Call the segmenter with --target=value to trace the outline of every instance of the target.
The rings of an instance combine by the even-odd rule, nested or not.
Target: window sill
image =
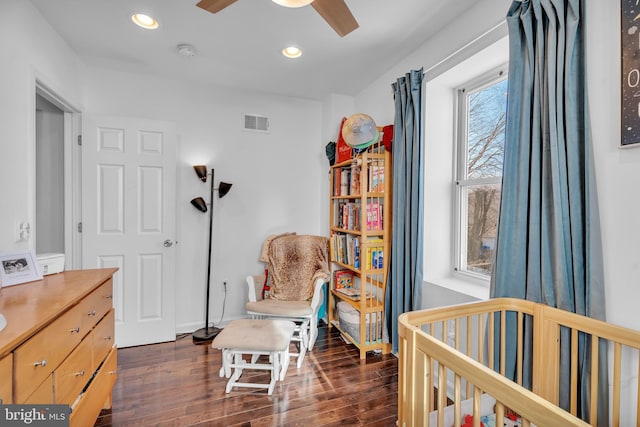
[[[440,278],[436,280],[424,280],[433,285],[437,286],[480,300],[485,300],[489,299],[489,292],[490,294],[489,284],[485,281],[468,277],[450,276],[448,277]]]

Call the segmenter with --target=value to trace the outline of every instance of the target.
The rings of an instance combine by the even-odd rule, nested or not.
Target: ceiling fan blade
[[[344,0],[315,0],[310,4],[334,30],[342,37],[343,37],[359,27],[359,25],[346,4]]]
[[[238,0],[202,0],[197,3],[197,6],[212,13],[216,13],[220,11],[230,5],[236,2]]]

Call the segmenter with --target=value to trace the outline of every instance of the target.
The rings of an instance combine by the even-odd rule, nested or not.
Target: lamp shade
[[[218,191],[219,198],[223,198],[230,190],[232,186],[232,183],[220,182],[219,186]]]
[[[207,180],[207,169],[206,165],[194,165],[193,168],[197,175],[201,180],[202,182],[206,182]]]
[[[195,208],[204,213],[208,211],[207,206],[205,200],[201,197],[197,197],[193,199],[192,198],[191,203]]]

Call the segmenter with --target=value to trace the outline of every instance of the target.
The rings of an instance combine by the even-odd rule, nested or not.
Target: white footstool
[[[294,322],[285,320],[251,319],[238,319],[230,322],[215,338],[212,343],[212,347],[222,350],[222,365],[219,376],[229,378],[226,388],[226,394],[234,387],[266,388],[271,396],[277,380],[283,381],[289,364],[289,345],[296,326]],[[239,382],[243,369],[258,369],[271,371],[271,380],[268,384]],[[261,355],[268,355],[269,363],[256,363]],[[244,360],[242,355],[251,355],[250,363]]]

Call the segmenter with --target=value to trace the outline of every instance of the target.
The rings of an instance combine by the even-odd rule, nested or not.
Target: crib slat
[[[492,311],[489,315],[489,330],[488,339],[489,343],[488,350],[488,367],[493,370],[495,365],[494,366],[494,361],[495,329],[495,321],[494,314]]]
[[[591,339],[591,384],[590,408],[591,407],[590,415],[591,425],[597,425],[598,401],[598,386],[599,368],[598,370],[599,362],[599,338],[592,334]]]
[[[484,347],[484,339],[483,335],[484,331],[483,320],[483,315],[479,314],[478,317],[478,330],[477,337],[478,345],[477,349],[478,353],[478,359],[477,359],[479,363],[484,364],[484,353],[482,350]]]
[[[500,316],[500,371],[501,375],[505,376],[506,366],[506,311],[501,309]]]
[[[523,324],[523,313],[518,311],[517,316],[517,347],[516,354],[517,352],[516,367],[516,380],[519,385],[522,385],[523,365],[523,355],[524,339],[523,335],[524,331]]]
[[[415,398],[417,402],[428,402],[428,410],[426,415],[423,411],[418,411],[415,415],[412,425],[424,425],[427,421],[429,412],[433,410],[433,393],[434,385],[433,380],[434,376],[432,368],[433,364],[433,360],[430,356],[423,354],[422,362],[420,368],[419,367],[420,372],[416,372],[416,376],[421,374],[424,375],[425,380],[419,393],[422,395],[424,400],[418,400],[421,398],[417,396]]]
[[[499,426],[504,425],[504,405],[500,402],[496,402],[495,409],[495,420],[496,424],[494,425]]]
[[[443,342],[448,345],[448,323],[447,321],[443,321],[442,324],[442,342]]]
[[[473,427],[480,427],[481,409],[481,402],[482,390],[478,387],[474,385],[473,408]]]
[[[455,321],[455,345],[455,349],[459,351],[460,349],[460,325],[459,318],[456,318]]]
[[[621,379],[621,359],[622,347],[620,343],[614,343],[614,350],[613,373],[613,392],[612,425],[614,427],[618,427],[620,422],[620,401]]]
[[[425,366],[424,368],[426,372],[426,387],[425,394],[428,410],[428,412],[432,412],[434,409],[434,389],[433,391],[434,383],[434,362],[432,357],[427,357],[425,361]]]
[[[438,427],[444,427],[444,411],[446,396],[446,368],[440,361],[438,364],[438,400],[437,404],[438,416],[438,422],[437,420]],[[454,404],[459,405],[459,401]]]
[[[456,426],[461,425],[461,406],[458,402],[462,402],[461,391],[461,384],[460,375],[455,374],[454,381],[454,425]]]
[[[472,352],[471,351],[471,338],[472,332],[471,334],[472,326],[472,316],[468,316],[466,317],[467,321],[466,346],[467,346],[466,355],[470,357],[471,357]],[[470,383],[467,381],[465,381],[466,386],[465,389],[465,399],[469,397],[470,393]]]
[[[578,346],[579,342],[578,337],[578,330],[575,328],[571,328],[571,355],[570,378],[571,382],[570,389],[570,413],[573,415],[577,415],[578,388],[577,383],[578,385]]]

